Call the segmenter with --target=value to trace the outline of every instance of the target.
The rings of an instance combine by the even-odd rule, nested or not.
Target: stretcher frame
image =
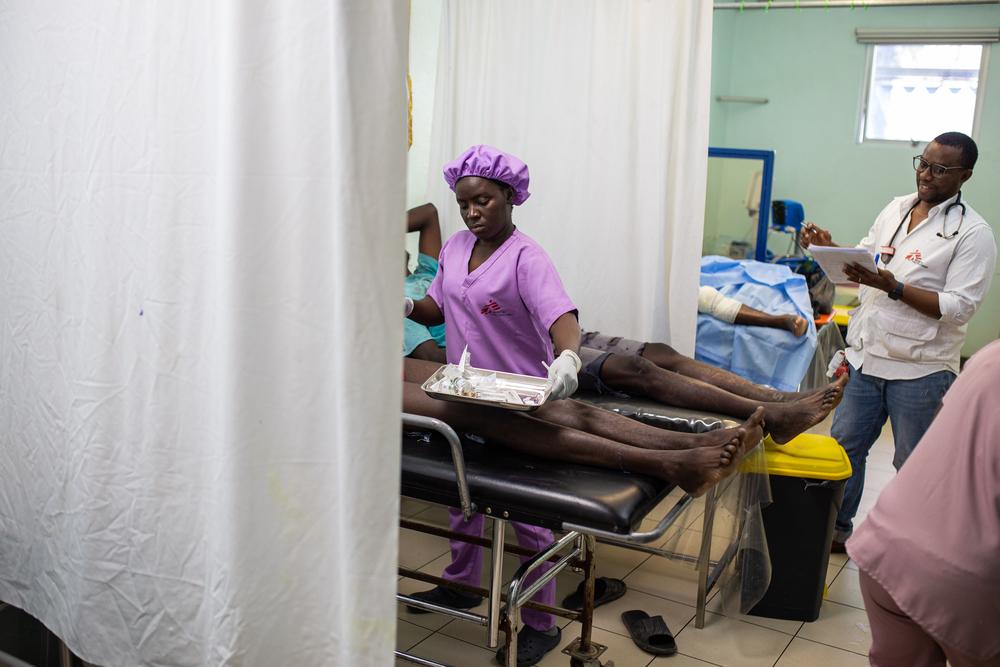
[[[582,633],[561,651],[569,656],[571,667],[613,667],[613,662],[602,663],[599,658],[607,648],[592,640],[597,541],[677,560],[693,562],[698,572],[695,627],[704,628],[707,597],[736,553],[739,539],[732,541],[718,560],[711,560],[715,511],[719,500],[742,475],[736,474],[717,484],[706,493],[701,542],[697,557],[648,545],[664,536],[695,498],[689,494],[683,495],[652,530],[621,534],[565,522],[562,527],[564,534],[538,553],[504,542],[509,513],[499,508],[486,507],[481,510],[491,521],[491,539],[463,535],[433,524],[401,518],[400,527],[479,545],[490,550],[490,581],[488,589],[453,582],[409,568],[399,567],[399,576],[448,587],[464,593],[484,596],[489,609],[485,615],[431,603],[397,592],[397,600],[407,606],[438,613],[487,627],[487,648],[495,649],[500,645],[499,632],[504,631],[505,667],[515,667],[521,608],[528,607],[580,622]],[[466,519],[480,511],[471,497],[465,472],[464,456],[460,439],[453,429],[441,420],[403,413],[403,426],[433,431],[444,437],[450,447],[461,509]],[[583,609],[579,612],[535,603],[529,599],[568,566],[581,571],[584,577]],[[503,587],[503,557],[506,552],[530,557],[515,572],[507,586]],[[395,656],[401,660],[429,667],[449,666],[396,649]],[[525,578],[549,560],[554,565],[530,585],[525,586]],[[725,425],[721,420],[713,419],[715,428]]]

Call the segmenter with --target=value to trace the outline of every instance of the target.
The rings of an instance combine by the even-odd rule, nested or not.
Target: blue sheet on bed
[[[699,314],[695,355],[698,360],[729,370],[758,384],[765,384],[784,391],[793,391],[798,388],[816,348],[816,333],[807,285],[803,276],[794,273],[786,266],[747,260],[735,260],[719,256],[702,257],[700,284],[712,287],[744,304],[770,314],[800,314],[809,321],[807,333],[798,339],[785,329],[729,324],[708,315]]]

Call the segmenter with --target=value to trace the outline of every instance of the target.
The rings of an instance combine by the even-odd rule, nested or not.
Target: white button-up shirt
[[[908,233],[909,212],[917,201],[917,194],[894,198],[881,212],[866,237],[857,245],[877,254],[882,246],[894,245],[895,252],[888,264],[879,261],[879,267],[888,269],[906,288],[913,286],[938,293],[941,319],[928,317],[905,303],[889,299],[887,293],[870,287],[860,286],[860,306],[852,312],[847,337],[847,358],[853,367],[862,368],[865,374],[889,380],[916,379],[942,370],[959,371],[960,354],[968,322],[981,303],[989,287],[995,269],[997,249],[992,228],[967,202],[964,217],[958,205],[945,215],[948,205],[955,202],[957,195],[931,209],[927,218]]]

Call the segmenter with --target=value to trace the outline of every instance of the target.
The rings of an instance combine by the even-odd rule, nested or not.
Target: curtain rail
[[[713,9],[738,9],[758,10],[762,9],[821,8],[853,8],[862,9],[870,7],[915,6],[925,6],[982,5],[995,5],[1000,4],[1000,0],[802,0],[798,2],[786,0],[781,0],[769,3],[761,1],[749,2],[724,2],[713,5]]]

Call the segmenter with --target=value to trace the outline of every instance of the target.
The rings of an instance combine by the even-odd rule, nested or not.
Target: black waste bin
[[[851,474],[851,465],[842,447],[831,437],[804,433],[783,446],[776,445],[768,438],[765,442],[765,453],[772,494],[772,503],[761,511],[772,571],[771,582],[763,598],[748,612],[752,615],[791,620],[813,621],[818,618],[823,598],[835,519],[842,501],[847,480]]]

